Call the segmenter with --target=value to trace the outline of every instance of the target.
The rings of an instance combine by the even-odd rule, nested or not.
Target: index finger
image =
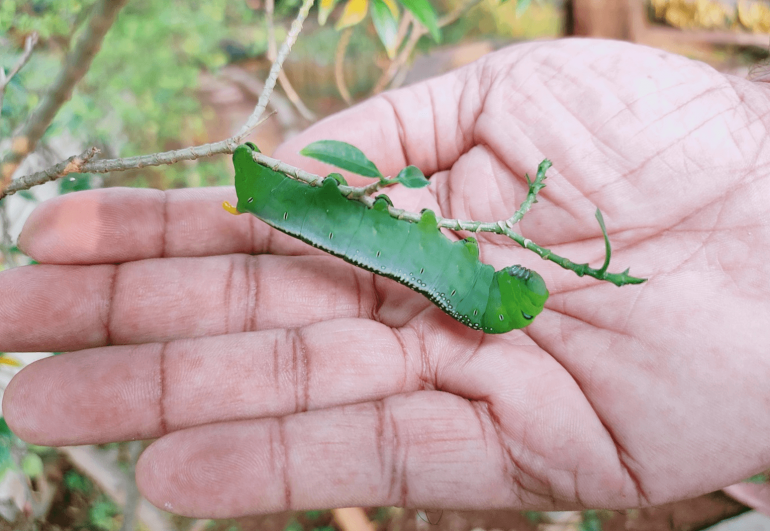
[[[233,216],[222,208],[223,201],[236,201],[234,189],[221,187],[159,191],[151,189],[111,188],[72,193],[42,203],[30,216],[19,238],[19,247],[39,263],[78,265],[127,262],[152,258],[206,256],[241,253],[290,255],[311,254],[319,251],[270,227],[253,216]]]

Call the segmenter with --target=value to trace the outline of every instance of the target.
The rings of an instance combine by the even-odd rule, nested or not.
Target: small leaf
[[[435,42],[441,42],[441,36],[436,13],[428,0],[400,0],[403,6],[410,11],[419,22],[428,29]]]
[[[36,453],[27,453],[22,460],[22,470],[26,476],[33,479],[41,477],[43,474],[44,468],[42,460]]]
[[[394,59],[396,55],[398,46],[398,10],[392,0],[373,0],[371,16],[378,35],[386,50],[387,54],[390,59]]]
[[[368,10],[368,0],[348,0],[346,5],[340,18],[335,26],[335,30],[339,31],[340,30],[357,24],[365,18]]]
[[[368,177],[383,178],[382,174],[377,168],[374,163],[367,158],[361,150],[347,143],[333,140],[320,140],[312,143],[300,151],[302,155],[316,159],[354,173]]]
[[[319,7],[319,11],[318,18],[319,24],[323,26],[326,22],[333,9],[337,2],[337,0],[321,0]]]
[[[395,180],[408,188],[421,188],[427,186],[429,182],[418,167],[410,165],[400,171]]]

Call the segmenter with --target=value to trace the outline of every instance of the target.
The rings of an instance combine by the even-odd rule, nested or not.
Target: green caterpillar
[[[311,186],[292,179],[254,161],[251,153],[259,149],[252,143],[245,143],[234,151],[235,183],[238,201],[236,210],[226,203],[225,208],[242,213],[249,212],[273,227],[368,271],[391,278],[426,296],[446,313],[469,327],[489,333],[502,333],[527,326],[542,311],[549,294],[544,281],[538,273],[518,265],[507,267],[499,271],[479,261],[479,247],[474,237],[453,242],[440,232],[434,212],[425,208],[418,223],[395,219],[387,211],[391,202],[384,194],[377,197],[372,208],[343,196],[335,177],[327,177],[320,186]]]

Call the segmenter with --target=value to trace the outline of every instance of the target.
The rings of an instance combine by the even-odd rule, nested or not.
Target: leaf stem
[[[604,262],[602,266],[599,270],[599,274],[604,274],[608,268],[611,258],[611,247],[608,235],[606,229],[602,214],[599,208],[597,208],[595,216],[600,226],[604,238],[605,246],[605,258]]]

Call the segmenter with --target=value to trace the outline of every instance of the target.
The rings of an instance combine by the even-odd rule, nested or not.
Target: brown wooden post
[[[572,8],[572,35],[618,39],[629,39],[628,8],[628,0],[571,0]]]

